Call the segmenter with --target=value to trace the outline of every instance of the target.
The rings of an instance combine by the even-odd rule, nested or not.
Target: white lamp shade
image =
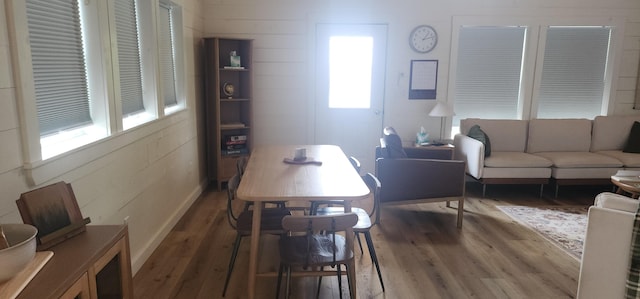
[[[452,107],[446,102],[438,101],[436,101],[436,105],[432,108],[428,115],[430,116],[437,117],[446,117],[455,115],[455,112],[454,112]]]

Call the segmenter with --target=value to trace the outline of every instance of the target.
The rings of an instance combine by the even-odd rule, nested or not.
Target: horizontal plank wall
[[[22,223],[15,201],[23,192],[62,180],[71,183],[79,203],[83,216],[91,218],[93,224],[120,224],[128,219],[133,269],[135,273],[138,269],[204,188],[205,176],[203,142],[202,138],[203,120],[200,114],[202,91],[199,46],[204,22],[200,0],[173,0],[182,6],[183,20],[185,76],[185,91],[188,109],[160,121],[152,126],[159,129],[135,129],[136,139],[115,150],[37,186],[28,186],[22,168],[21,143],[13,74],[5,7],[5,0],[0,0],[0,94],[0,223]],[[124,133],[112,138],[112,142],[118,142],[131,136]]]
[[[313,122],[313,51],[311,47],[316,23],[324,22],[345,23],[382,23],[389,24],[385,91],[384,124],[391,125],[404,134],[403,139],[411,140],[422,125],[428,131],[439,131],[441,120],[425,116],[433,101],[407,101],[410,59],[435,59],[439,60],[437,88],[437,100],[446,100],[448,85],[452,18],[458,16],[494,16],[508,18],[552,18],[601,17],[623,18],[625,26],[622,56],[618,67],[610,114],[640,114],[640,110],[632,110],[636,86],[640,56],[640,0],[615,0],[611,1],[581,0],[556,1],[548,0],[433,1],[401,0],[392,2],[386,1],[314,1],[204,0],[205,15],[204,34],[208,36],[230,36],[256,39],[254,51],[256,71],[255,83],[256,99],[254,106],[255,142],[259,144],[278,143],[303,143],[313,140],[313,126],[322,126]],[[408,34],[418,24],[429,24],[438,30],[438,45],[431,53],[418,54],[410,50],[408,43]]]

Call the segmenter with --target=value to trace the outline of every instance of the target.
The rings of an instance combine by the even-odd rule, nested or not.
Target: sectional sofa
[[[466,161],[468,175],[483,184],[483,197],[488,184],[540,184],[541,196],[545,184],[555,183],[557,195],[559,185],[604,184],[611,184],[610,177],[620,169],[640,170],[640,153],[628,153],[622,151],[628,140],[633,123],[640,120],[639,116],[598,116],[594,120],[584,119],[538,119],[528,120],[462,119],[460,125],[460,133],[454,137],[455,159]],[[477,139],[467,136],[470,129],[477,124],[490,141],[486,145]],[[490,146],[490,153],[485,154],[485,146]]]

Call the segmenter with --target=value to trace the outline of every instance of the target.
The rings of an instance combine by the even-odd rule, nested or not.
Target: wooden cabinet
[[[205,87],[206,135],[208,172],[209,182],[216,182],[218,189],[236,173],[236,162],[242,156],[250,155],[252,135],[251,135],[253,90],[252,40],[243,39],[215,38],[204,38]],[[232,63],[232,56],[240,61],[239,66]]]
[[[49,249],[54,252],[53,256],[29,283],[17,298],[78,298],[85,299],[108,298],[133,298],[133,288],[129,248],[129,243],[127,226],[104,226],[88,225],[86,231],[63,242]]]

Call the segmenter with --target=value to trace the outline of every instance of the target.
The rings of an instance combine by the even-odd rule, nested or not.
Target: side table
[[[631,198],[638,199],[640,195],[640,182],[637,178],[633,177],[629,177],[626,181],[624,177],[612,176],[611,180],[614,185],[618,187],[616,193],[619,194],[625,195],[625,191]]]
[[[407,154],[409,158],[435,159],[446,160],[453,160],[454,156],[455,146],[451,144],[445,144],[443,145],[429,145],[410,147],[404,147],[404,149]]]

